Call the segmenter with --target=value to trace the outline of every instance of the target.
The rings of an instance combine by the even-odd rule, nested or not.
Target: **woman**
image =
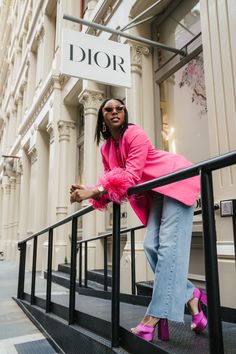
[[[192,284],[187,277],[192,229],[193,205],[199,193],[199,177],[194,177],[157,188],[140,195],[128,197],[130,204],[142,222],[147,227],[144,242],[144,249],[149,263],[155,275],[152,298],[145,315],[140,324],[130,330],[136,335],[148,341],[152,341],[155,328],[158,324],[158,335],[161,340],[169,340],[168,320],[183,322],[184,307],[187,302],[192,315],[192,330],[199,333],[207,326],[207,320],[201,309],[201,302],[206,304],[206,295]],[[105,141],[101,147],[101,152],[104,169],[104,175],[100,177],[96,186],[89,188],[79,184],[71,186],[71,202],[80,202],[88,198],[96,209],[104,209],[109,201],[120,203],[127,199],[127,189],[133,186],[186,167],[192,165],[184,157],[159,150],[155,150],[145,132],[139,127],[133,124],[128,124],[128,112],[123,102],[118,99],[107,99],[102,104],[98,112],[98,117],[95,138],[98,145],[102,137]]]

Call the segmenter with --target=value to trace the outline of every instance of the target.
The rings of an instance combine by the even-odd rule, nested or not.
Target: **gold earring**
[[[107,129],[105,122],[103,120],[102,132],[105,133]]]

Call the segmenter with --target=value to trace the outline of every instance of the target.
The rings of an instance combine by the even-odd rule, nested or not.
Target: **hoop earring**
[[[102,132],[105,133],[107,129],[105,122],[103,120]]]

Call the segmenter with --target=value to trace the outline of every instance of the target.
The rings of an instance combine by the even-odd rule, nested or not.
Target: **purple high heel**
[[[201,333],[206,327],[208,322],[206,317],[201,309],[201,305],[200,304],[202,303],[207,306],[207,298],[205,293],[203,293],[201,289],[197,288],[195,288],[193,294],[193,295],[190,301],[194,298],[197,298],[199,302],[198,304],[199,312],[198,314],[192,315],[192,319],[191,330],[196,332],[197,333]]]
[[[155,327],[149,325],[145,325],[142,323],[140,323],[137,327],[136,326],[132,332],[132,330],[131,328],[132,333],[141,338],[149,342],[151,342],[153,339],[156,325]],[[168,341],[169,339],[168,319],[159,319],[158,324],[157,322],[158,328],[158,338],[163,341]]]

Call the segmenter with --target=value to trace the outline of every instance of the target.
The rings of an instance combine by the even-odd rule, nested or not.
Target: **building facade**
[[[76,210],[88,204],[70,206],[69,195],[70,184],[79,181],[85,184],[94,184],[102,168],[99,151],[94,142],[94,135],[98,107],[106,97],[117,97],[124,100],[128,108],[130,121],[143,127],[156,147],[182,154],[195,163],[236,149],[236,88],[236,44],[234,37],[236,26],[236,5],[234,0],[162,0],[158,1],[124,0],[79,0],[1,0],[0,5],[1,22],[0,27],[0,248],[7,260],[18,261],[17,242],[69,215]],[[131,52],[131,88],[119,87],[68,76],[61,73],[61,36],[63,28],[68,28],[104,38],[128,44]],[[234,295],[236,288],[232,218],[221,218],[219,210],[215,214],[217,229],[217,244],[221,299],[223,306],[236,307]],[[177,48],[187,48],[187,56],[181,57],[163,49],[146,45],[64,20],[63,14],[79,17]],[[194,219],[189,278],[203,287],[205,282],[201,216],[196,215]],[[95,212],[85,216],[79,222],[78,239],[90,238],[111,229],[111,208],[104,212]],[[236,199],[236,166],[214,173],[214,195],[216,204],[225,199]],[[70,227],[62,227],[56,232],[53,253],[53,268],[70,257]],[[136,238],[137,281],[151,279],[152,275],[144,256],[142,244],[144,233],[140,231]],[[130,288],[130,240],[125,235],[122,240],[121,287],[127,292]],[[89,246],[89,268],[94,269],[101,268],[103,263],[102,243],[96,241]],[[122,205],[122,226],[134,226],[140,224],[128,205]],[[38,269],[44,269],[46,262],[47,238],[41,237],[38,255]],[[27,250],[27,268],[31,268],[32,244]]]

